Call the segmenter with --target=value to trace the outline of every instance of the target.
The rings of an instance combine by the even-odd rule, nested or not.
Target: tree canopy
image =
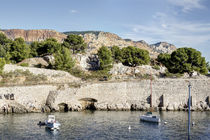
[[[39,43],[36,42],[31,44],[31,45],[34,45],[30,47],[34,47],[36,48],[36,52],[33,50],[33,54],[37,55],[36,54],[37,51],[37,53],[40,57],[40,55],[48,54],[52,54],[56,52],[61,49],[61,45],[58,41],[57,43],[57,40],[53,38],[49,38],[47,39],[46,40]]]
[[[98,50],[97,56],[98,54],[100,65],[100,70],[107,70],[111,68],[112,66],[113,61],[112,57],[112,53],[111,52],[107,47],[103,46]]]
[[[131,46],[129,46],[122,49],[122,61],[123,65],[130,66],[134,67],[140,65],[145,65],[149,63],[150,59],[149,52],[146,50],[142,50],[142,49]]]
[[[67,48],[71,49],[73,53],[74,54],[84,52],[87,46],[87,45],[84,41],[82,37],[78,35],[71,34],[69,35],[68,35],[66,39],[64,39],[63,45]]]
[[[158,57],[158,61],[165,65],[169,71],[169,72],[174,73],[184,73],[186,72],[191,75],[193,71],[196,71],[203,74],[206,74],[207,72],[206,62],[204,57],[202,57],[200,52],[195,49],[191,48],[186,48],[180,48],[173,52],[171,55],[161,54]]]
[[[10,59],[16,62],[20,62],[26,58],[28,58],[30,53],[30,48],[25,42],[23,39],[24,38],[17,38],[11,43],[10,50],[9,49],[11,57]]]

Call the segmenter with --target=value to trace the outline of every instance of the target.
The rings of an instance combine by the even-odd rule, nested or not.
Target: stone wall
[[[47,105],[49,110],[53,110],[57,111],[62,110],[62,106],[68,110],[75,110],[73,111],[82,110],[89,107],[86,105],[94,105],[95,108],[99,110],[148,110],[150,106],[150,95],[151,91],[150,84],[150,80],[143,80],[139,81],[117,82],[85,83],[78,88],[67,85],[58,86],[52,85],[30,86],[20,87],[0,87],[0,93],[3,97],[0,101],[0,106],[3,110],[5,103],[7,107],[9,105],[8,101],[9,99],[4,98],[4,95],[9,94],[14,94],[14,100],[9,101],[23,106],[30,112],[36,112],[45,111]],[[178,79],[159,79],[152,82],[152,101],[153,107],[158,107],[163,110],[187,110],[188,88],[188,80]],[[192,85],[191,91],[192,97],[192,110],[209,110],[210,83],[210,79],[191,79],[190,81]],[[3,101],[7,101],[7,103]]]

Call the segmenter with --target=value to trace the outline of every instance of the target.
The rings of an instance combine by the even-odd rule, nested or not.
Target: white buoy
[[[164,124],[166,125],[167,123],[165,120]]]
[[[131,130],[131,126],[129,125],[128,129]]]

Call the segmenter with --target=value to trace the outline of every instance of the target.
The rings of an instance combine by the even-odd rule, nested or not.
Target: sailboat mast
[[[150,85],[151,93],[150,98],[151,96],[150,101],[150,107],[152,107],[152,74],[150,74]]]

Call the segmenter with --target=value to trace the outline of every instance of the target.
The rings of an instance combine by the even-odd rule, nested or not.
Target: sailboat
[[[153,106],[152,105],[152,74],[149,75],[151,75],[150,82],[151,95],[149,96],[151,97],[150,100],[150,112],[148,112],[145,114],[140,116],[140,120],[143,121],[155,123],[160,123],[161,121],[161,119],[157,116],[156,115],[152,115]]]

